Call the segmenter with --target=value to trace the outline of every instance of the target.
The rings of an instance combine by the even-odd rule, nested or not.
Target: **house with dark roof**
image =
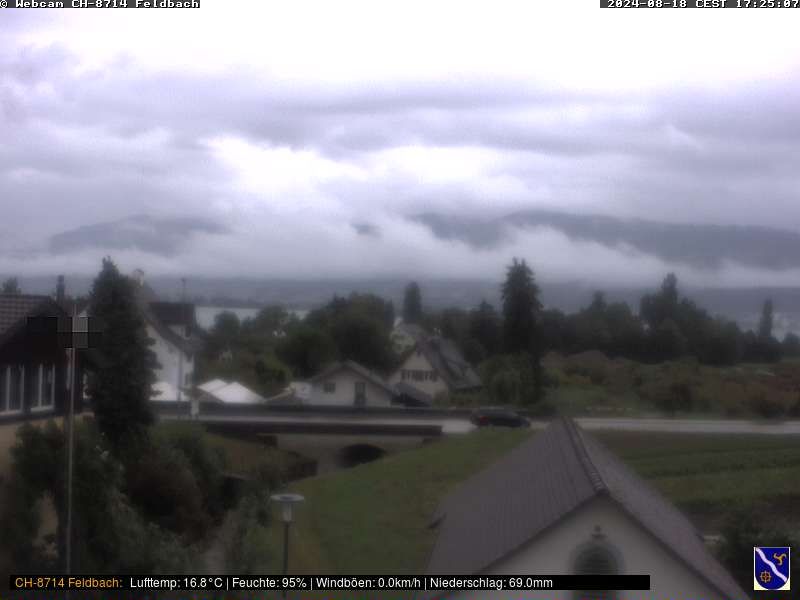
[[[429,574],[497,575],[526,574],[649,574],[652,588],[648,591],[525,592],[525,600],[594,599],[645,600],[675,598],[714,600],[743,600],[749,597],[707,549],[702,537],[689,520],[671,503],[571,420],[561,418],[461,485],[443,500],[431,521],[438,533],[426,568]],[[425,598],[485,598],[485,593],[433,592],[421,595]],[[493,592],[492,598],[521,598],[520,593]]]
[[[365,406],[390,406],[395,393],[391,386],[378,374],[351,360],[345,360],[331,365],[307,381],[312,386],[306,403],[313,405]]]
[[[14,295],[0,295],[0,426],[10,425],[14,426],[22,422],[45,419],[63,415],[67,409],[70,395],[69,368],[70,352],[67,348],[72,345],[71,321],[56,301],[48,296],[18,294]],[[76,382],[82,382],[84,367],[95,361],[85,347],[76,352]],[[82,393],[75,393],[74,398],[76,412],[82,412]],[[4,441],[13,436],[3,435]]]
[[[454,341],[437,336],[423,336],[404,355],[400,366],[389,378],[390,384],[396,387],[403,383],[407,393],[408,386],[418,391],[417,395],[424,394],[431,401],[437,394],[474,391],[483,387],[480,377],[472,366],[463,356]]]
[[[185,302],[172,302],[160,300],[152,289],[144,280],[144,273],[140,270],[135,270],[132,277],[138,306],[146,327],[148,336],[155,342],[151,348],[155,353],[158,364],[153,400],[171,401],[188,400],[186,392],[194,383],[195,356],[202,346],[201,330],[197,323],[194,304]]]

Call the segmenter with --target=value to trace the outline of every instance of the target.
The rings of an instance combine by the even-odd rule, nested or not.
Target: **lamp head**
[[[303,496],[299,494],[287,493],[282,493],[278,494],[274,494],[269,498],[281,507],[283,523],[291,523],[293,519],[293,506],[297,504],[301,503],[305,500]]]

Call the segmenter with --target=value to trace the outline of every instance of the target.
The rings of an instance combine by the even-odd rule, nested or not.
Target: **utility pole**
[[[73,313],[70,326],[72,332],[70,346],[70,366],[68,375],[69,387],[69,398],[67,418],[67,476],[65,544],[66,571],[67,575],[72,574],[72,556],[73,484],[74,458],[74,419],[75,377],[76,361],[77,357],[76,348],[77,339],[76,332],[77,315],[75,302],[73,305]]]
[[[178,347],[179,359],[177,395],[177,400],[178,402],[182,401],[182,388],[184,384],[183,367],[183,354],[184,350]],[[188,317],[185,304],[186,302],[186,278],[181,278],[182,287],[181,300],[181,312],[183,313],[184,323],[184,337],[188,338],[188,324],[187,326]]]

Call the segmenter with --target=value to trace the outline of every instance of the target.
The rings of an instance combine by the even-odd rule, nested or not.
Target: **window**
[[[40,382],[39,386],[41,391],[39,398],[38,408],[43,409],[50,408],[54,405],[55,387],[55,365],[40,365]],[[35,404],[31,407],[37,407]]]
[[[580,552],[575,560],[574,569],[576,575],[615,575],[619,573],[618,563],[614,555],[605,545],[592,543]],[[573,596],[574,600],[616,600],[616,592],[604,590],[591,590],[589,591],[576,591]]]
[[[336,383],[332,381],[326,381],[323,385],[323,389],[324,393],[330,394],[335,393],[336,389]]]
[[[24,389],[24,367],[21,365],[14,365],[8,368],[8,374],[10,379],[7,387],[8,393],[7,412],[21,412]]]
[[[7,388],[8,382],[8,369],[10,368],[5,365],[0,365],[0,413],[7,411],[8,396],[8,392]]]
[[[362,381],[355,381],[355,404],[360,406],[366,404],[366,382]]]
[[[191,375],[190,373],[186,373],[184,377],[184,386],[189,386],[191,382]]]
[[[25,388],[27,405],[33,410],[39,409],[41,402],[42,380],[42,365],[31,366],[26,369]]]

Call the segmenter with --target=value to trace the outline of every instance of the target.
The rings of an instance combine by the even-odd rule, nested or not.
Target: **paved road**
[[[714,420],[651,418],[578,418],[576,420],[580,426],[587,430],[645,431],[660,432],[722,434],[757,434],[780,435],[800,435],[800,420],[777,422],[762,422],[756,421],[720,419]],[[548,423],[544,421],[537,421],[531,424],[533,428],[544,428]]]

